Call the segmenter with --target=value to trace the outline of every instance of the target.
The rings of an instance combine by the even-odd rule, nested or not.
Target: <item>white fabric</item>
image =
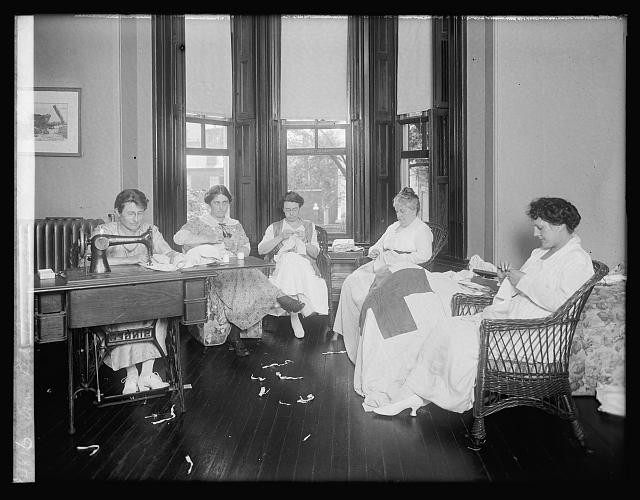
[[[404,297],[416,324],[416,330],[388,338],[382,337],[373,308],[367,310],[363,329],[367,335],[360,336],[354,373],[354,390],[365,398],[363,405],[364,411],[372,411],[374,407],[384,406],[390,402],[389,397],[401,388],[411,368],[415,365],[420,348],[441,318],[447,315],[447,309],[443,305],[439,297],[433,292],[417,293]]]
[[[609,413],[620,416],[626,416],[626,403],[625,388],[621,386],[614,386],[610,385],[608,386],[598,386],[596,389],[596,397],[601,404],[598,408],[598,411]]]
[[[346,278],[342,285],[339,302],[334,323],[334,332],[342,335],[348,355],[351,361],[355,363],[358,348],[359,332],[359,316],[362,305],[377,272],[384,271],[385,264],[393,272],[404,267],[410,267],[427,261],[432,255],[433,236],[431,230],[427,224],[416,218],[407,228],[401,228],[399,222],[392,223],[382,236],[370,249],[380,249],[380,255],[374,260],[358,268]],[[395,251],[401,251],[412,252],[400,254]]]
[[[474,269],[490,271],[497,272],[497,268],[495,264],[485,261],[476,254],[474,254],[469,260],[468,267],[469,271]]]
[[[161,254],[154,254],[152,264],[140,263],[141,266],[152,270],[169,272],[189,268],[200,265],[205,265],[216,261],[222,262],[225,255],[231,256],[234,254],[226,249],[223,243],[218,244],[203,244],[191,249],[184,254],[176,254],[170,259]]]

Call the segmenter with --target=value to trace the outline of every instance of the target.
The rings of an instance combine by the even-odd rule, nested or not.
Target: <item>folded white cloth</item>
[[[497,267],[492,263],[484,261],[479,255],[475,254],[469,259],[468,269],[471,270],[476,269],[490,271],[497,272]]]
[[[625,416],[626,410],[625,388],[620,386],[611,386],[596,387],[596,397],[602,406],[598,407],[598,411],[604,412],[620,416]]]
[[[190,250],[184,254],[176,254],[171,257],[164,254],[154,254],[152,260],[152,264],[144,263],[139,264],[148,269],[160,271],[174,271],[200,265],[205,265],[217,261],[222,261],[225,255],[234,255],[224,247],[224,244],[211,244],[201,245]]]
[[[335,239],[332,244],[332,251],[337,252],[347,252],[354,251],[363,250],[363,247],[354,245],[354,239]]]

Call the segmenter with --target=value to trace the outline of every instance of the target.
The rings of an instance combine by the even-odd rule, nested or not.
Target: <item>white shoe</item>
[[[298,338],[303,338],[305,334],[305,332],[303,326],[301,322],[298,314],[291,314],[291,323],[294,333],[294,335]]]
[[[145,376],[140,376],[138,380],[138,387],[140,391],[152,390],[164,388],[169,386],[169,383],[162,381],[161,377],[157,373],[153,373]]]
[[[414,394],[404,399],[397,402],[373,409],[374,413],[387,416],[394,416],[406,409],[411,407],[411,416],[417,416],[417,409],[425,405],[425,401],[418,395]]]
[[[122,393],[124,395],[130,394],[138,392],[138,377],[125,377],[120,381],[124,383],[124,387]]]

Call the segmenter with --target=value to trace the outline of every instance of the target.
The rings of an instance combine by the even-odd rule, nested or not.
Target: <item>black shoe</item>
[[[231,341],[230,343],[234,350],[235,350],[236,356],[241,357],[247,356],[251,353],[249,351],[242,341],[243,340],[234,340],[236,341]]]
[[[301,311],[306,304],[297,300],[292,297],[285,295],[282,296],[277,298],[277,301],[283,309],[289,312],[297,313]]]

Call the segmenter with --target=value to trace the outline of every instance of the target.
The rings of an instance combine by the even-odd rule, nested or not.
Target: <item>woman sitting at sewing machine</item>
[[[141,236],[151,228],[154,258],[160,261],[169,262],[184,258],[180,253],[173,250],[164,239],[158,228],[143,221],[149,201],[143,192],[136,189],[125,189],[117,195],[114,204],[116,220],[95,227],[91,235],[102,234],[121,236]],[[124,385],[122,395],[167,387],[169,384],[153,371],[154,360],[162,356],[152,341],[144,341],[116,346],[106,353],[103,362],[113,370],[126,369],[126,376],[122,381]],[[105,251],[109,266],[129,264],[148,263],[148,248],[142,243],[110,245]],[[166,318],[156,320],[107,325],[97,330],[121,331],[154,326],[157,342],[166,354],[165,340],[168,322]],[[141,363],[140,374],[136,366]]]

